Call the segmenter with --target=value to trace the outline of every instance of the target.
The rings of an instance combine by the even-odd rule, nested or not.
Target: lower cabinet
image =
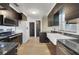
[[[47,34],[45,32],[41,32],[39,36],[39,39],[40,43],[49,43],[49,39],[47,38]]]
[[[9,42],[17,42],[19,47],[22,43],[22,34],[17,34],[13,36],[12,35],[9,39]]]
[[[56,54],[59,55],[77,55],[77,53],[72,50],[64,45],[60,42],[58,40],[56,48]]]
[[[6,53],[5,55],[17,55],[17,46],[15,47],[11,50]]]

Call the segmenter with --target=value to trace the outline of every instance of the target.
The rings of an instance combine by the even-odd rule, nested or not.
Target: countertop
[[[14,48],[18,46],[18,44],[14,42],[0,42],[0,55],[3,55],[7,53],[13,49]]]
[[[55,45],[57,45],[57,40],[62,39],[67,39],[65,40],[70,39],[78,39],[78,38],[67,36],[62,34],[56,33],[47,33],[47,36],[51,42]]]
[[[57,41],[61,43],[65,46],[67,47],[65,48],[68,48],[75,52],[75,53],[79,54],[79,39],[75,40],[59,40]]]

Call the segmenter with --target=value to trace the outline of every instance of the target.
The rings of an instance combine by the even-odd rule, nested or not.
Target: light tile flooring
[[[53,46],[52,50],[50,45],[52,44],[48,43],[40,43],[39,40],[40,39],[34,38],[33,37],[31,38],[25,43],[21,45],[18,49],[18,50],[17,54],[20,55],[51,55],[51,53],[52,51],[53,53],[52,54],[55,54],[55,47]],[[50,51],[50,50],[51,50],[51,51]]]

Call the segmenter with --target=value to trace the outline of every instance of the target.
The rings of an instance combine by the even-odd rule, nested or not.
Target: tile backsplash
[[[8,26],[0,26],[0,34],[2,32],[11,31],[15,31],[15,27],[10,26],[12,27]]]
[[[67,24],[66,23],[65,28],[66,31],[77,32],[77,24]]]

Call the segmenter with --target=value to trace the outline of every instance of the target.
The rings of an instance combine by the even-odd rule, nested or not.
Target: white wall
[[[48,20],[47,16],[44,16],[41,21],[41,30],[42,28],[41,32],[50,32],[52,29],[52,27],[48,27]]]
[[[25,43],[28,39],[29,38],[28,31],[29,33],[28,28],[28,22],[26,21],[19,21],[19,25],[20,26],[16,27],[16,32],[22,32],[23,33],[23,37],[22,40],[23,38],[23,43]]]
[[[23,21],[19,21],[19,25],[20,26],[16,27],[16,32],[22,32],[23,34],[23,43],[27,42],[30,37],[29,35],[30,33],[29,32],[30,28],[29,30],[29,24],[30,22],[34,22],[35,24],[35,38],[36,36],[36,20],[41,20],[39,19],[35,19],[28,17],[27,16],[27,21],[21,20]]]

